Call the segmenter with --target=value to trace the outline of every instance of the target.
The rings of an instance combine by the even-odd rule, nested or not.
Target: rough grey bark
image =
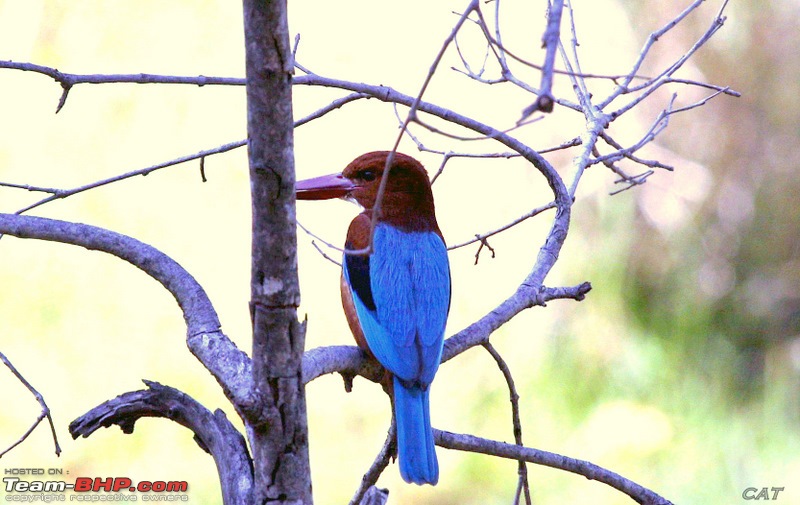
[[[136,422],[143,417],[165,417],[190,429],[194,434],[194,439],[202,449],[211,454],[215,461],[220,478],[223,503],[230,505],[248,505],[252,503],[252,466],[244,439],[228,420],[221,409],[213,413],[189,396],[175,389],[150,381],[144,381],[148,389],[123,394],[98,406],[72,422],[69,427],[73,438],[89,436],[99,428],[118,425],[124,433],[132,433]]]
[[[289,41],[286,1],[243,0],[246,55],[246,77],[248,120],[248,139],[252,208],[251,310],[253,321],[253,376],[257,404],[255,410],[246,413],[254,464],[255,503],[312,503],[308,447],[308,432],[302,370],[305,328],[297,319],[297,307],[300,301],[297,265],[294,183],[292,81],[294,63]]]

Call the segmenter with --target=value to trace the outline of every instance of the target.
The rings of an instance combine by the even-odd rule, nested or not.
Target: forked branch
[[[4,354],[0,351],[0,360],[23,385],[27,388],[37,401],[42,409],[40,413],[26,432],[15,442],[5,449],[0,452],[0,458],[25,441],[28,437],[42,421],[46,418],[50,426],[55,448],[55,452],[56,456],[60,456],[61,450],[51,415],[50,410],[43,397],[24,377],[14,366]]]

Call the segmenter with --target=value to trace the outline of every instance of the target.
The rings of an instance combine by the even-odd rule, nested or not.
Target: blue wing
[[[450,300],[450,275],[446,247],[440,236],[434,232],[406,232],[380,222],[375,230],[373,253],[369,256],[346,255],[344,261],[344,275],[350,287],[360,324],[370,349],[381,364],[400,379],[426,387],[432,381],[440,363],[444,333]]]

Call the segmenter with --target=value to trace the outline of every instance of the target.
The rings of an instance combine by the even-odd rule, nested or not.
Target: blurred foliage
[[[800,103],[795,96],[800,89],[800,63],[786,44],[800,28],[800,5],[791,1],[769,2],[731,2],[723,38],[700,51],[694,63],[707,81],[729,85],[744,93],[741,99],[716,101],[701,113],[679,121],[676,130],[691,131],[690,135],[669,134],[664,144],[679,153],[701,153],[694,159],[707,167],[710,181],[705,195],[683,227],[666,233],[647,219],[638,219],[633,229],[635,245],[629,253],[625,295],[637,323],[687,353],[702,351],[713,340],[722,339],[735,348],[730,390],[735,399],[745,401],[759,397],[772,380],[797,382],[797,371],[800,366],[800,216],[796,202],[800,187],[796,172],[800,164],[798,119]],[[630,2],[634,18],[659,9],[654,2]],[[796,394],[786,398],[786,414],[798,420],[800,407]],[[664,265],[660,258],[668,247],[673,260]],[[681,38],[691,37],[691,30],[680,30]],[[642,32],[650,27],[641,23]]]
[[[599,215],[581,217],[581,228],[600,226],[609,237],[628,236],[612,266],[598,266],[605,274],[620,275],[619,284],[608,285],[608,276],[598,277],[597,288],[608,287],[624,319],[620,328],[632,337],[637,360],[647,360],[644,387],[637,389],[635,375],[627,388],[611,388],[664,410],[672,421],[676,436],[662,455],[670,462],[656,467],[667,478],[658,488],[677,503],[734,503],[745,486],[787,486],[787,502],[799,495],[789,487],[800,468],[800,318],[800,211],[798,207],[800,155],[800,99],[800,61],[794,55],[800,23],[800,4],[793,1],[736,1],[729,4],[725,29],[692,60],[688,73],[714,84],[729,85],[744,95],[740,98],[715,100],[693,114],[676,116],[659,144],[677,158],[675,174],[659,174],[624,198],[633,199],[631,212],[619,212],[612,229],[604,227]],[[665,23],[675,10],[674,2],[638,1],[625,4],[641,38]],[[685,48],[706,28],[708,18],[720,5],[709,2],[701,10],[706,16],[694,16],[658,43]],[[689,484],[691,470],[704,476]],[[600,385],[597,399],[610,392]],[[593,360],[579,360],[580,366],[592,366]]]

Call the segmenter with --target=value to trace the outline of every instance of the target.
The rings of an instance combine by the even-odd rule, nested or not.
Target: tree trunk
[[[305,329],[297,320],[297,307],[300,301],[297,270],[294,181],[292,87],[293,61],[289,40],[286,0],[244,0],[249,157],[253,220],[252,233],[251,307],[253,321],[253,373],[258,407],[248,414],[248,431],[254,462],[254,497],[257,504],[271,502],[312,504],[305,397],[301,376],[301,368]]]

